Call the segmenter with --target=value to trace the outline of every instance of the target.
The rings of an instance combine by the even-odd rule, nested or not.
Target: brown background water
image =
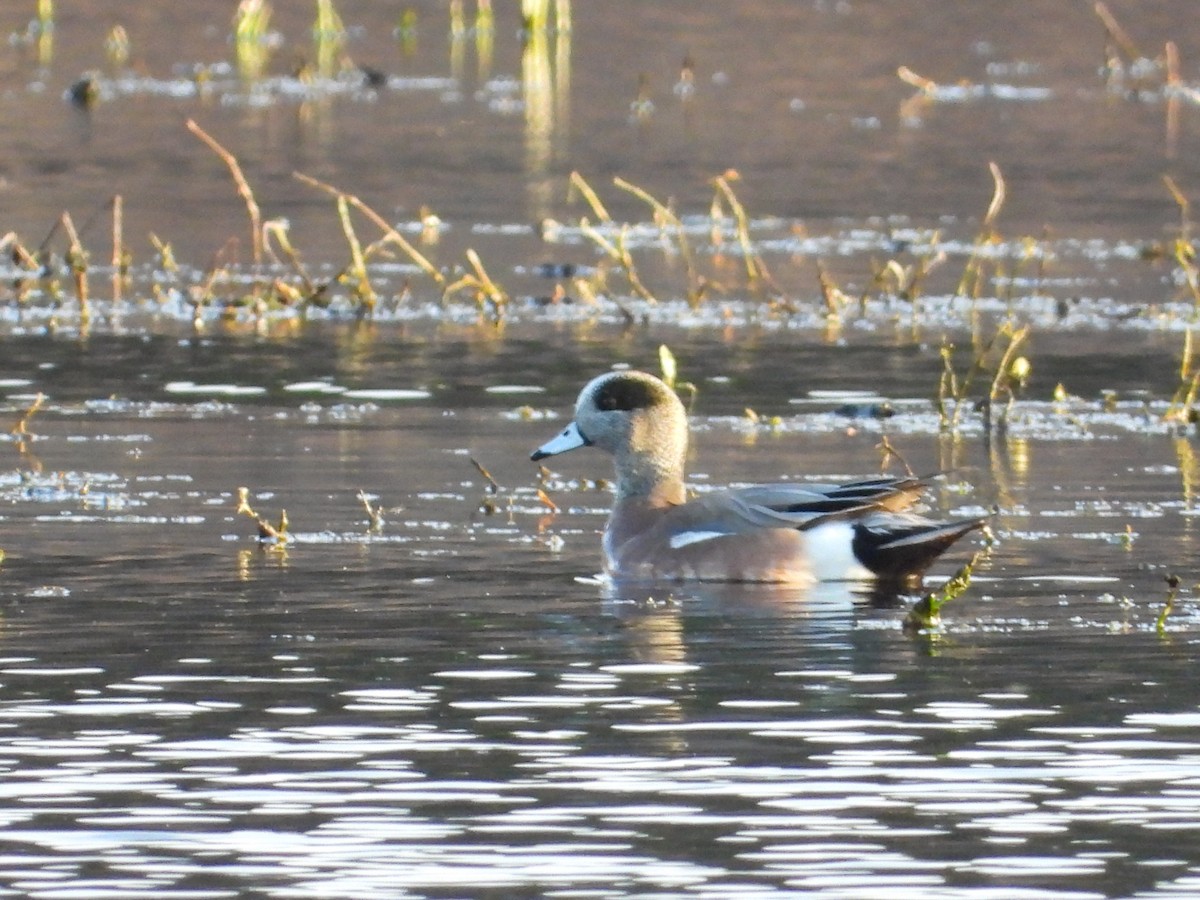
[[[996,160],[1010,181],[1005,229],[1036,234],[1043,226],[1078,236],[1154,237],[1177,216],[1159,177],[1172,173],[1185,190],[1196,180],[1197,130],[1195,106],[1185,104],[1175,147],[1167,146],[1163,98],[1150,92],[1139,102],[1110,94],[1097,72],[1104,61],[1104,32],[1089,3],[1031,0],[1018,4],[751,2],[729,4],[618,1],[576,5],[560,72],[570,90],[545,116],[526,116],[517,23],[509,5],[497,7],[493,62],[483,73],[471,37],[461,41],[461,78],[454,77],[445,3],[339,3],[343,20],[353,28],[352,59],[399,79],[392,88],[355,96],[275,99],[217,90],[208,100],[162,95],[184,85],[196,67],[232,61],[227,9],[162,3],[78,2],[61,4],[48,68],[13,50],[1,75],[6,225],[34,239],[63,208],[80,218],[118,192],[127,197],[130,241],[151,230],[194,253],[198,265],[228,237],[242,210],[220,164],[182,125],[192,116],[236,152],[267,215],[287,215],[297,232],[296,245],[319,257],[314,238],[341,237],[326,198],[291,180],[293,169],[324,178],[401,217],[427,205],[458,230],[479,223],[526,223],[565,213],[563,177],[574,168],[600,186],[613,174],[677,200],[685,211],[705,212],[709,178],[731,167],[743,173],[742,197],[752,212],[818,223],[900,215],[925,224],[981,215],[992,189],[986,162]],[[1185,0],[1147,4],[1115,1],[1110,5],[1148,57],[1158,55],[1167,39],[1178,43],[1185,78],[1194,75],[1200,40]],[[61,101],[63,91],[85,71],[107,72],[103,36],[119,21],[131,36],[133,74],[149,78],[83,115]],[[1049,92],[1046,100],[983,98],[937,104],[906,124],[899,108],[915,91],[895,76],[901,64],[938,81]],[[272,21],[285,40],[271,69],[281,75],[311,53],[312,12],[306,4],[280,4]],[[402,12],[418,11],[418,37],[410,54],[392,35]],[[695,93],[687,103],[674,91],[685,57],[694,63]],[[636,125],[629,121],[641,80],[655,111]],[[618,217],[644,213],[636,200],[606,190]],[[3,26],[20,31],[29,13],[13,3]]]
[[[574,29],[552,56],[560,93],[547,97],[524,78],[515,11],[498,5],[493,62],[482,74],[474,37],[451,43],[445,4],[339,3],[353,58],[397,79],[378,92],[269,81],[247,89],[218,66],[207,98],[188,94],[192,67],[231,61],[227,4],[60,3],[50,59],[13,45],[0,68],[0,225],[36,246],[65,208],[83,225],[119,191],[137,269],[134,297],[82,327],[71,305],[5,303],[0,378],[12,422],[40,390],[49,398],[0,474],[0,782],[0,887],[15,897],[651,896],[1000,897],[1190,896],[1200,889],[1196,603],[1194,436],[1162,425],[1191,313],[1171,265],[1139,258],[1179,222],[1162,174],[1194,189],[1198,107],[1182,102],[1173,139],[1162,90],[1114,94],[1099,75],[1104,35],[1089,3],[617,2],[574,4]],[[900,606],[874,606],[842,585],[799,593],[734,585],[636,594],[592,582],[607,495],[577,480],[607,474],[600,457],[566,458],[549,488],[563,512],[547,516],[527,452],[560,427],[581,381],[618,361],[654,368],[664,342],[697,387],[692,473],[699,484],[857,474],[877,468],[884,433],[919,471],[950,470],[929,499],[939,515],[993,509],[999,544],[938,635],[905,635]],[[209,322],[203,329],[151,300],[150,230],[171,241],[191,278],[245,221],[224,167],[182,125],[191,116],[236,152],[267,216],[287,216],[294,242],[313,266],[341,267],[347,249],[330,200],[291,179],[296,168],[351,190],[402,224],[428,204],[448,227],[430,254],[449,267],[473,246],[516,299],[501,328],[465,307],[431,310],[437,291],[413,276],[414,304],[374,321]],[[769,316],[740,291],[695,314],[678,302],[679,272],[648,250],[644,266],[666,302],[632,328],[612,309],[545,309],[525,301],[551,288],[530,269],[540,262],[596,263],[586,241],[542,242],[536,225],[546,215],[570,224],[587,210],[566,200],[566,174],[576,168],[599,187],[617,220],[644,222],[645,206],[607,185],[618,174],[702,217],[712,196],[706,179],[733,166],[763,250],[799,311]],[[1039,287],[963,305],[949,297],[965,253],[950,262],[915,327],[909,305],[880,303],[832,334],[823,324],[814,260],[861,288],[898,228],[936,227],[968,249],[991,191],[989,159],[1004,170],[1010,193],[998,226],[1009,240],[1051,229],[1055,258]],[[940,437],[932,408],[943,336],[962,346],[1005,314],[1032,325],[1033,378],[1006,434],[986,439],[972,413],[960,438]],[[1190,2],[1110,5],[1148,55],[1176,40],[1185,84],[1200,83],[1200,31]],[[288,509],[294,538],[286,554],[258,549],[233,501],[243,484],[264,516]],[[906,118],[899,64],[945,83],[987,85],[988,96],[933,102]],[[896,403],[894,419],[849,421],[812,390],[872,391]],[[309,47],[310,7],[279,4],[276,76]],[[117,21],[131,34],[134,77],[106,69],[103,37]],[[87,69],[101,70],[101,101],[87,113],[62,94]],[[418,9],[419,33],[411,53],[391,33],[405,6]],[[1167,572],[1183,578],[1180,608],[1158,633]],[[368,533],[357,491],[388,507],[383,531]],[[424,392],[391,402],[332,392],[384,388]],[[109,227],[102,211],[82,236],[101,258]],[[696,65],[692,100],[673,92],[685,55]],[[32,11],[10,3],[0,29],[21,31]],[[782,418],[777,428],[750,426],[744,408]],[[630,120],[642,79],[654,111]],[[403,273],[381,272],[380,283],[398,292]],[[500,482],[490,493],[472,457]]]

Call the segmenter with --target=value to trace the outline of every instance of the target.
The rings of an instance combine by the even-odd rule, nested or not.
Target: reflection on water
[[[87,665],[76,660],[84,644],[34,652],[18,632],[0,666],[7,697],[0,716],[6,788],[0,797],[2,837],[12,854],[2,881],[29,896],[56,896],[61,887],[114,893],[149,880],[159,897],[249,887],[282,894],[380,896],[486,887],[517,890],[598,889],[609,895],[642,895],[647,891],[858,896],[886,889],[953,896],[994,885],[1035,895],[1123,895],[1188,877],[1190,850],[1161,838],[1196,828],[1194,708],[1146,685],[1196,661],[1190,650],[1163,660],[1151,637],[1108,640],[1109,655],[1130,660],[1083,684],[1043,664],[1051,653],[1067,670],[1094,658],[1093,636],[1027,632],[1029,656],[1013,653],[1013,634],[976,634],[932,649],[845,608],[838,618],[787,603],[748,617],[681,606],[613,617],[597,609],[590,591],[482,603],[475,611],[415,599],[323,618],[295,588],[278,595],[253,585],[232,596],[195,595],[149,631],[109,635]],[[189,627],[196,640],[181,653],[166,625]],[[294,634],[271,630],[293,621]]]
[[[555,201],[561,188],[561,165],[566,155],[566,141],[569,134],[571,30],[569,15],[565,21],[559,21],[551,35],[548,28],[534,28],[529,31],[522,52],[521,84],[525,117],[525,173],[530,194],[527,209],[536,222],[549,218],[555,210]],[[569,10],[569,3],[562,3],[559,10]]]

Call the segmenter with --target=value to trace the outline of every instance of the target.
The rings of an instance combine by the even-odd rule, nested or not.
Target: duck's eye
[[[614,379],[604,384],[597,395],[596,404],[601,411],[629,411],[653,406],[659,399],[655,392],[654,385],[643,381],[631,379]]]

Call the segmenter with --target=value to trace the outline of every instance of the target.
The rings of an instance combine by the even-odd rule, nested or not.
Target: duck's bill
[[[558,435],[535,450],[531,455],[531,459],[535,461],[583,447],[588,446],[590,442],[579,429],[577,424],[573,422]]]

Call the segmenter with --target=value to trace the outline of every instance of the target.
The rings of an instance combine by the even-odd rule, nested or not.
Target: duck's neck
[[[639,500],[651,506],[675,505],[684,502],[685,496],[682,461],[673,459],[666,460],[657,454],[644,454],[628,453],[617,465],[618,478],[616,488],[616,501]]]

